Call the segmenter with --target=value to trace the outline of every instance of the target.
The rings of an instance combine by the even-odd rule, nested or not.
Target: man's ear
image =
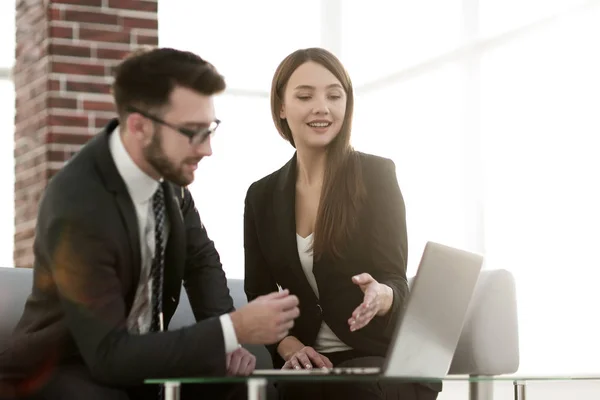
[[[145,145],[149,144],[151,141],[152,135],[148,134],[144,128],[148,126],[149,123],[140,115],[136,113],[133,113],[128,116],[126,121],[127,131],[137,139]]]

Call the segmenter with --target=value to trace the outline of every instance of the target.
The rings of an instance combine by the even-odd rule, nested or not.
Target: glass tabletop
[[[596,374],[566,375],[514,375],[482,376],[450,375],[442,378],[395,376],[387,376],[375,374],[358,374],[314,373],[280,373],[279,371],[271,373],[265,371],[259,374],[251,375],[246,377],[236,376],[213,376],[177,378],[149,379],[145,380],[145,384],[160,384],[171,383],[188,384],[192,383],[196,384],[201,383],[239,383],[246,382],[251,379],[266,379],[272,381],[355,381],[392,380],[398,382],[415,382],[424,383],[457,382],[473,383],[482,382],[522,382],[545,381],[578,381],[583,380],[596,381],[600,381],[600,373]]]

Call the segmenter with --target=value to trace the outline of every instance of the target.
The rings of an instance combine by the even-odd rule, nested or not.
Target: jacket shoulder
[[[356,152],[357,157],[360,164],[363,175],[365,177],[366,183],[371,182],[376,182],[381,180],[387,176],[396,176],[396,166],[393,160],[388,158],[371,154],[359,152]]]
[[[387,168],[394,167],[395,165],[394,161],[389,158],[384,157],[367,153],[357,151],[356,154],[363,168]]]
[[[267,196],[275,190],[281,178],[281,174],[283,173],[286,166],[282,166],[281,168],[275,171],[252,183],[247,190],[246,199],[247,202],[253,202],[266,196]]]
[[[112,207],[106,207],[115,200],[108,190],[99,173],[92,159],[82,152],[70,161],[54,176],[50,179],[41,199],[38,212],[38,222],[42,224],[57,220],[76,221],[80,224],[98,229],[105,224],[105,221],[112,221],[115,214]]]

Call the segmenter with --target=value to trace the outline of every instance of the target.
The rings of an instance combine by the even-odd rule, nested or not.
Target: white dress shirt
[[[319,291],[313,271],[313,266],[314,262],[313,255],[311,248],[313,234],[312,234],[305,238],[297,234],[297,243],[300,261],[304,272],[309,283],[318,299],[319,296]],[[344,351],[353,349],[338,338],[328,325],[323,320],[315,342],[314,349],[320,353],[326,353]]]
[[[152,198],[160,183],[143,172],[134,162],[125,148],[118,128],[110,135],[109,148],[117,169],[125,183],[135,208],[138,223],[141,251],[141,260],[142,266],[139,283],[136,293],[133,306],[127,321],[128,330],[132,333],[143,334],[149,331],[152,317],[151,313],[152,295],[152,280],[150,273],[155,251],[155,221],[152,206]],[[231,319],[229,314],[224,314],[220,318],[224,338],[226,354],[238,349],[239,345]],[[168,240],[170,226],[169,219],[165,217],[165,238]]]

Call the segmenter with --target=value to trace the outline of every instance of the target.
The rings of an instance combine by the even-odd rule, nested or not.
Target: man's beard
[[[170,160],[168,158],[164,152],[162,146],[162,131],[157,127],[154,132],[151,143],[147,147],[143,149],[143,153],[148,163],[166,180],[181,186],[188,186],[194,179],[193,174],[187,178],[183,171],[183,165],[187,162],[199,162],[202,157],[198,158],[183,160],[181,164],[178,166]]]

